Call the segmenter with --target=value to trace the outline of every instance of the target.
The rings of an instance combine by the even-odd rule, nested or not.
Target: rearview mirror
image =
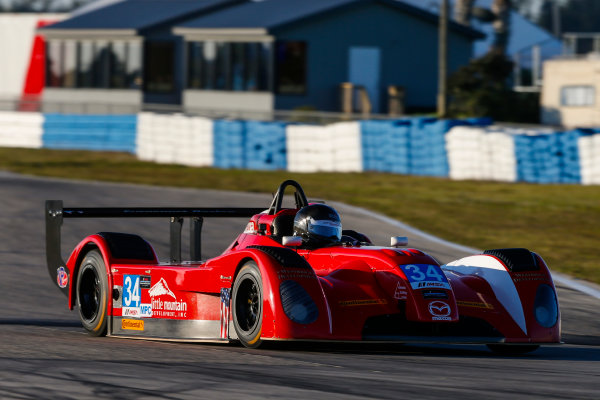
[[[407,246],[408,244],[408,238],[406,237],[398,236],[395,236],[391,237],[391,246],[396,248],[401,247]]]
[[[282,245],[286,247],[298,247],[302,245],[302,237],[298,236],[284,236],[282,239]]]

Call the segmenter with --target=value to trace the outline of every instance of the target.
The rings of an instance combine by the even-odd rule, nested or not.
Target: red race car
[[[339,214],[326,204],[308,202],[300,184],[289,179],[279,187],[268,209],[234,208],[63,208],[62,201],[46,201],[47,262],[50,276],[67,297],[69,308],[77,307],[83,327],[92,335],[191,341],[239,341],[246,347],[256,347],[265,341],[309,340],[316,341],[482,343],[499,352],[525,353],[536,349],[539,344],[560,343],[560,314],[555,288],[547,266],[540,256],[525,249],[506,249],[490,250],[440,266],[434,258],[419,250],[406,247],[406,238],[393,237],[391,247],[374,246],[364,234],[342,228]],[[64,218],[97,218],[163,217],[171,220],[171,262],[160,263],[151,244],[139,236],[125,233],[103,232],[88,236],[78,245],[65,264],[60,253],[61,224]],[[220,256],[199,262],[202,219],[208,217],[250,217],[244,230]],[[181,262],[181,229],[184,217],[191,220],[190,261]],[[282,208],[284,193],[289,186],[294,190],[295,208]]]

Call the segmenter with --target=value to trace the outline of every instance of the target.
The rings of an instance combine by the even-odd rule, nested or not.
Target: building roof
[[[506,50],[507,54],[512,55],[525,51],[531,51],[532,46],[541,45],[542,57],[548,57],[562,53],[562,42],[555,36],[538,25],[530,21],[513,9],[510,15],[510,25],[511,33],[509,37]],[[494,39],[493,34],[493,28],[492,24],[479,22],[475,18],[471,21],[472,27],[486,34],[486,39],[475,43],[474,48],[474,54],[477,58],[487,53]],[[439,10],[440,0],[400,0],[414,6],[435,13]],[[477,0],[473,6],[490,9],[492,4],[493,0]],[[457,0],[450,0],[450,4],[454,4]]]
[[[290,0],[255,0],[242,3],[193,19],[177,25],[177,28],[190,29],[247,29],[260,28],[269,30],[290,24],[319,14],[336,11],[343,8],[371,2],[383,3],[404,11],[414,16],[425,19],[437,24],[438,16],[426,10],[401,1],[391,0],[303,0],[291,2]],[[473,38],[484,38],[483,34],[475,30],[452,22],[450,25],[452,29]]]
[[[42,31],[83,30],[134,30],[138,33],[143,30],[170,23],[176,23],[184,19],[190,18],[239,2],[239,0],[124,0],[115,2],[107,2],[104,7],[96,7],[86,12],[76,14],[71,18],[44,28]]]

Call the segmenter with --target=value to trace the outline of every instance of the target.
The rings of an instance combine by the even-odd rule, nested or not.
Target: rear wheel
[[[263,312],[263,299],[262,280],[260,271],[255,262],[249,260],[241,269],[234,283],[232,293],[232,313],[234,325],[238,338],[245,347],[254,348],[258,347],[261,343],[260,337],[261,333]]]
[[[540,345],[522,345],[500,344],[488,344],[487,347],[493,352],[500,355],[521,355],[529,353],[534,351],[538,349]]]
[[[93,336],[104,336],[107,331],[108,286],[108,282],[105,265],[101,255],[96,249],[88,252],[82,262],[77,275],[76,298],[80,319],[84,328]]]

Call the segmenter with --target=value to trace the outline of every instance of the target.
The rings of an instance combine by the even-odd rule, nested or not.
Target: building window
[[[583,85],[579,86],[565,86],[561,88],[561,106],[594,106],[595,102],[595,88],[592,86],[586,86]]]
[[[139,41],[94,41],[88,40],[80,41],[68,40],[62,41],[50,39],[47,43],[46,70],[46,87],[78,88],[139,88],[141,79],[141,47]]]
[[[231,43],[231,89],[234,91],[245,91],[246,90],[247,71],[249,66],[246,59],[246,43]]]
[[[62,85],[63,87],[72,88],[76,87],[77,77],[77,48],[78,50],[77,42],[73,41],[65,41],[63,45],[63,78]]]
[[[142,74],[142,46],[140,42],[135,42],[131,41],[127,43],[126,70],[126,75],[125,88],[137,89],[141,88]]]
[[[188,51],[187,58],[188,56],[187,77],[187,87],[193,89],[200,89],[204,87],[203,74],[205,70],[204,59],[204,43],[200,42],[190,42],[188,45]]]
[[[123,41],[116,41],[111,44],[111,50],[109,62],[110,62],[110,73],[109,75],[111,88],[123,88],[127,87],[126,80],[127,82],[127,44]]]
[[[94,43],[91,41],[83,41],[79,42],[78,61],[78,72],[77,85],[78,87],[87,88],[93,87],[94,77],[94,72],[93,68],[94,64]]]
[[[174,81],[174,57],[175,51],[174,42],[160,41],[154,42],[146,42],[144,54],[145,59],[144,66],[144,87],[145,91],[153,93],[168,93],[173,92],[175,88]]]
[[[229,90],[230,88],[229,72],[230,66],[230,44],[228,43],[218,42],[216,45],[216,49],[214,61],[212,65],[214,66],[213,77],[214,75],[214,88],[218,90]]]
[[[226,42],[206,41],[204,42],[189,42],[187,49],[188,58],[187,87],[191,89],[234,91],[269,91],[271,43],[257,42]]]
[[[306,93],[306,63],[307,61],[306,52],[307,47],[305,42],[297,41],[278,41],[276,45],[276,90],[278,94],[289,94],[302,95]]]
[[[62,42],[58,41],[48,41],[46,47],[46,87],[62,87]]]
[[[111,51],[109,42],[101,41],[95,43],[94,73],[93,78],[93,88],[108,88],[110,80],[110,67],[109,63]]]

